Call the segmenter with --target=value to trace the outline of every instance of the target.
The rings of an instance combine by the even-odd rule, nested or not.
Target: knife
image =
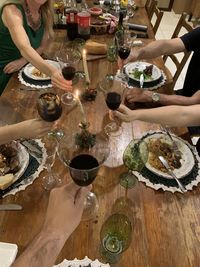
[[[42,152],[36,147],[29,142],[25,140],[21,142],[27,149],[33,152],[35,152],[39,154],[40,155],[42,155]]]
[[[0,204],[0,211],[13,210],[22,210],[22,206],[17,204]]]

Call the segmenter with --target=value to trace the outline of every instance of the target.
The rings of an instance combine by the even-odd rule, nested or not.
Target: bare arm
[[[7,5],[3,10],[2,18],[5,26],[7,27],[10,33],[12,39],[15,44],[19,50],[23,58],[24,58],[42,72],[51,77],[52,83],[58,88],[67,90],[72,88],[69,88],[69,84],[63,77],[58,69],[53,66],[49,64],[44,60],[42,58],[37,52],[36,50],[32,48],[29,39],[23,26],[23,22],[22,15],[18,8],[14,5]]]
[[[118,117],[119,118],[123,121],[127,121],[139,120],[152,123],[165,124],[171,126],[179,127],[190,126],[199,126],[200,124],[200,105],[184,106],[169,106],[150,109],[131,110],[126,107],[122,104],[119,109],[119,110],[114,112],[114,116]]]
[[[159,105],[175,105],[186,106],[191,105],[200,104],[200,90],[198,90],[193,96],[189,97],[187,97],[179,95],[175,95],[159,94],[159,98],[160,98],[158,102]],[[128,91],[126,98],[129,103],[139,102],[144,103],[148,103],[152,102],[152,95],[153,93],[154,92],[137,88],[136,88],[128,90]]]
[[[80,188],[72,182],[71,184],[58,188],[51,190],[50,197],[46,217],[43,227],[41,231],[23,253],[19,257],[16,261],[11,267],[52,267],[55,262],[58,255],[69,236],[75,229],[78,225],[80,221],[82,215],[84,204],[84,200],[89,191],[91,187]]]
[[[16,140],[22,138],[39,138],[50,131],[53,125],[53,123],[49,123],[39,119],[33,119],[31,120],[27,120],[16,124],[8,125],[0,127],[0,145],[3,144],[8,143],[13,140]]]
[[[144,59],[150,59],[155,58],[162,55],[167,55],[181,52],[185,50],[185,47],[181,39],[179,38],[174,38],[176,39],[162,40],[158,40],[154,41],[147,45],[139,49],[135,49],[133,48],[129,57],[125,62],[126,63],[130,61],[134,61]]]

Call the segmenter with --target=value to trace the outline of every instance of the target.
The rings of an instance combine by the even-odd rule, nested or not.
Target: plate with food
[[[5,189],[15,182],[22,176],[26,169],[29,163],[29,155],[25,147],[18,142],[13,142],[4,145],[0,145],[0,189],[3,190]]]
[[[140,77],[142,73],[144,76],[144,83],[150,83],[156,81],[157,81],[162,77],[162,73],[160,69],[156,66],[152,64],[145,62],[135,62],[131,63],[128,63],[124,68],[126,74],[129,78],[138,82],[140,81]]]
[[[45,81],[50,80],[50,77],[40,71],[36,68],[30,63],[26,65],[23,71],[26,76],[31,79],[36,80]],[[48,63],[59,69],[59,63],[55,61],[51,60],[44,60]]]
[[[169,179],[173,179],[167,172],[167,171],[157,156],[163,156],[167,161],[171,169],[177,177],[179,179],[184,177],[189,174],[192,170],[195,164],[194,154],[189,146],[180,138],[172,134],[172,136],[177,146],[180,153],[175,153],[172,142],[166,134],[160,132],[156,132],[148,135],[142,139],[147,143],[149,152],[148,160],[145,166],[149,170],[159,176]]]

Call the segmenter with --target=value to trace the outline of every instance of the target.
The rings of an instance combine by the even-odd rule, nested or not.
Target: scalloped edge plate
[[[48,77],[39,77],[32,74],[32,72],[35,67],[30,63],[28,64],[27,64],[23,70],[24,74],[28,77],[34,80],[46,81],[51,79],[49,78],[51,77],[46,76]],[[59,69],[59,63],[55,61],[51,60],[44,60],[48,63]]]
[[[180,138],[173,134],[172,133],[173,138],[182,154],[181,165],[182,166],[178,169],[174,169],[173,171],[175,175],[176,175],[178,179],[182,178],[189,174],[192,170],[195,164],[195,161],[193,153],[188,145]],[[171,141],[170,141],[168,136],[164,133],[160,133],[156,132],[158,133],[153,133],[147,136],[142,138],[148,145],[149,138],[150,139],[154,138],[156,139],[161,138],[167,141],[167,143],[171,144]],[[146,166],[147,169],[159,176],[165,178],[169,179],[173,179],[171,176],[166,173],[163,172],[158,170],[149,164],[149,162],[147,162],[145,166]]]
[[[79,261],[76,257],[74,260],[67,260],[65,259],[64,261],[57,265],[54,265],[54,267],[80,267],[84,266],[83,267],[88,265],[91,264],[91,267],[110,267],[110,265],[108,264],[104,264],[98,261],[97,259],[93,261],[86,256],[84,259],[80,260]]]
[[[140,81],[140,79],[136,79],[133,75],[132,76],[129,72],[135,69],[138,69],[142,71],[148,66],[153,65],[152,75],[152,79],[146,80],[145,79],[144,83],[147,83],[159,80],[161,78],[162,74],[161,70],[156,66],[150,63],[144,62],[134,62],[132,63],[128,63],[124,68],[126,74],[129,78],[138,82]]]

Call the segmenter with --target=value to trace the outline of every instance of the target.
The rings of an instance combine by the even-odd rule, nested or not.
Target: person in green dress
[[[0,7],[0,81],[0,93],[1,95],[13,72],[20,70],[28,61],[40,71],[51,77],[52,85],[61,89],[67,90],[71,88],[71,86],[68,81],[66,81],[62,75],[60,70],[49,64],[40,56],[44,50],[48,42],[53,35],[53,22],[52,5],[51,0],[1,0]]]

